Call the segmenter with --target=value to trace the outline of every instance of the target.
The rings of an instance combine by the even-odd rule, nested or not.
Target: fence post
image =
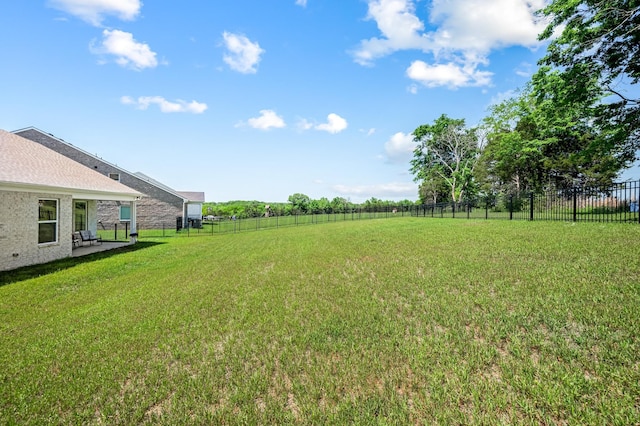
[[[534,194],[532,190],[529,195],[530,209],[530,220],[533,221],[534,219]]]
[[[114,240],[118,241],[116,240],[118,239],[117,237],[117,223],[114,223]]]
[[[637,196],[635,197],[636,201],[636,210],[638,213],[638,222],[640,225],[640,181],[636,182],[633,184],[636,186],[636,190]]]
[[[513,220],[513,197],[512,193],[509,197],[509,211],[510,215],[509,216],[510,220]]]
[[[575,187],[574,187],[572,193],[573,191],[573,222],[576,222],[577,220],[577,195],[578,189]]]

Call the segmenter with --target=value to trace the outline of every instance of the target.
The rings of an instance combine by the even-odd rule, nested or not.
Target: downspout
[[[188,200],[183,198],[183,227],[189,228],[188,217]]]
[[[137,219],[136,221],[137,214],[136,201],[131,201],[130,222],[130,243],[136,243],[138,235],[137,230]]]

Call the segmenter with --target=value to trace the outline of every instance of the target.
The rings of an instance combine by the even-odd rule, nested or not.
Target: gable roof
[[[177,191],[179,194],[188,200],[188,202],[197,203],[201,203],[205,202],[205,193],[203,192],[178,191]]]
[[[191,201],[186,197],[185,197],[184,193],[177,191],[158,181],[152,178],[141,172],[136,172],[132,175],[147,182],[167,192],[182,198],[184,202]]]
[[[12,133],[19,135],[22,133],[27,133],[31,131],[39,133],[47,138],[52,139],[72,149],[98,161],[120,172],[141,180],[179,198],[182,198],[184,203],[193,202],[199,202],[199,200],[192,200],[185,194],[202,194],[202,202],[204,202],[204,192],[200,193],[196,192],[179,192],[148,176],[140,172],[131,172],[122,168],[115,164],[109,162],[80,148],[36,127],[31,126],[25,128],[13,131]]]
[[[76,198],[103,200],[130,201],[139,198],[142,194],[64,156],[35,142],[4,130],[0,129],[0,189],[18,190],[30,192],[60,193],[69,194]]]

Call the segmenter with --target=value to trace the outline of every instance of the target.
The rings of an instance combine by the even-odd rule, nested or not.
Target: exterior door
[[[87,201],[74,201],[73,220],[73,226],[74,232],[76,231],[87,230]]]

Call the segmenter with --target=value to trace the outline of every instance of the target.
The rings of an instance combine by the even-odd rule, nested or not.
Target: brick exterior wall
[[[43,263],[71,256],[72,252],[72,199],[70,195],[29,193],[22,192],[0,191],[0,271],[8,270],[30,265]],[[39,199],[58,199],[58,242],[38,245],[38,203]]]
[[[137,202],[137,215],[136,213],[137,227],[139,230],[150,229],[158,229],[175,227],[177,217],[183,214],[182,208],[178,208],[174,205],[166,203],[158,199],[145,197],[143,200]],[[118,224],[118,229],[124,229],[124,223],[119,221],[120,210],[118,203],[111,201],[104,201],[99,203],[97,219],[101,222],[105,229],[114,230],[114,224]]]
[[[159,229],[163,226],[175,226],[177,216],[183,217],[184,199],[165,190],[151,183],[81,150],[52,136],[43,133],[35,129],[27,129],[14,133],[20,136],[38,143],[101,173],[107,176],[113,173],[119,174],[121,183],[145,195],[142,199],[136,202],[137,208],[137,228],[141,230],[146,229]],[[97,218],[107,227],[113,228],[113,223],[124,229],[124,224],[119,221],[119,209],[115,202],[98,202]]]

